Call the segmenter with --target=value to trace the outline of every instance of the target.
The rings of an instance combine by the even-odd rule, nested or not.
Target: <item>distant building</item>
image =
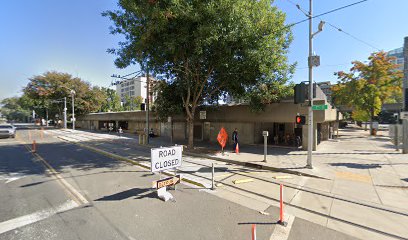
[[[394,57],[397,59],[393,60],[394,63],[399,65],[398,69],[402,71],[403,71],[404,65],[403,47],[399,48],[392,50],[388,52],[388,56]]]
[[[324,94],[326,95],[327,101],[331,103],[332,97],[331,99],[332,95],[332,91],[331,88],[332,86],[330,81],[325,81],[327,82],[317,82],[317,84]]]
[[[145,102],[147,94],[146,95],[147,78],[145,77],[138,77],[133,79],[125,80],[116,83],[116,91],[120,98],[122,102],[125,102],[126,96],[133,97],[141,96],[143,100],[143,102]],[[150,79],[150,84],[151,82],[150,89],[151,95],[150,102],[153,103],[156,98],[156,95],[153,90],[153,87],[157,81],[155,79],[151,78]]]

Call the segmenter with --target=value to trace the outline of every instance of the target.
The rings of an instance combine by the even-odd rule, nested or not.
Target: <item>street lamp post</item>
[[[308,96],[309,100],[308,113],[308,150],[307,163],[306,167],[312,168],[312,154],[314,143],[315,135],[314,137],[314,132],[313,109],[312,110],[313,103],[313,92],[314,88],[313,83],[313,66],[318,66],[320,63],[318,56],[313,56],[313,37],[317,34],[323,30],[324,23],[325,22],[321,21],[318,27],[318,31],[313,34],[312,25],[313,21],[312,4],[312,0],[309,0],[309,54],[308,58],[309,78],[309,92]]]
[[[71,90],[70,93],[71,93],[72,101],[72,129],[75,130],[75,119],[74,104],[74,97],[76,93],[74,90]]]
[[[66,101],[66,97],[64,97],[64,129],[68,128],[67,127],[67,110]]]

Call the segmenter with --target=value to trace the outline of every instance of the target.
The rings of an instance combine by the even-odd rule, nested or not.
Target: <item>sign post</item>
[[[267,140],[269,133],[268,131],[263,131],[264,141],[264,160],[262,161],[267,162],[266,157],[267,159]]]

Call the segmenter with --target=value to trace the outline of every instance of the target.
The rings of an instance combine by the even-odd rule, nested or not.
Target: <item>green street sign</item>
[[[312,108],[312,110],[324,110],[328,109],[328,105],[313,105]]]

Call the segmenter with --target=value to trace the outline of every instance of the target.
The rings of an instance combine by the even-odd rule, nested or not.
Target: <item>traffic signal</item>
[[[295,123],[300,125],[304,125],[306,122],[306,117],[304,116],[296,116]]]
[[[306,97],[306,84],[302,82],[303,83],[297,84],[295,85],[294,90],[294,103],[296,104],[305,103]]]
[[[403,89],[405,90],[404,99],[405,104],[405,108],[404,111],[408,111],[408,88]]]
[[[141,107],[140,105],[141,109],[141,111],[145,111],[146,110],[146,106],[145,103],[141,103]]]

